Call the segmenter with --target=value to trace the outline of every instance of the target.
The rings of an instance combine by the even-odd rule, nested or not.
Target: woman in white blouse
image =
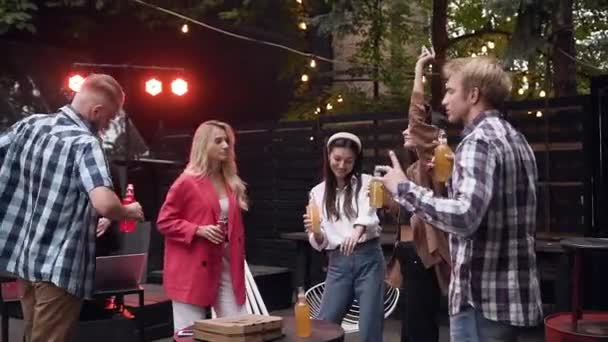
[[[329,264],[319,318],[340,324],[355,297],[358,301],[360,308],[360,340],[370,342],[382,341],[385,262],[379,240],[381,229],[375,209],[370,207],[367,193],[368,185],[372,177],[361,173],[362,159],[362,147],[360,139],[352,133],[340,132],[331,136],[328,140],[324,155],[324,181],[314,187],[311,191],[311,200],[320,208],[321,228],[319,232],[313,232],[312,223],[307,215],[304,215],[304,223],[312,247],[320,251],[326,249],[329,259]]]

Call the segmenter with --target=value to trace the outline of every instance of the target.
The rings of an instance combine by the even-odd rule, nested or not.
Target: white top
[[[309,233],[309,241],[312,247],[320,251],[324,249],[330,250],[336,248],[352,235],[354,229],[354,225],[361,225],[366,227],[365,231],[362,235],[358,242],[361,243],[380,236],[381,230],[379,223],[379,219],[376,213],[376,209],[369,206],[368,187],[373,176],[362,174],[361,178],[362,186],[357,197],[353,199],[353,208],[356,212],[358,202],[358,214],[356,218],[352,219],[348,219],[343,211],[344,191],[338,190],[336,196],[336,201],[340,204],[336,207],[340,210],[340,219],[337,221],[329,220],[323,200],[325,196],[325,182],[318,184],[310,191],[314,202],[320,210],[321,224],[321,231],[324,237],[322,245],[318,245],[312,233]]]
[[[227,219],[228,217],[229,204],[229,200],[228,197],[224,197],[219,200],[220,207],[221,211],[220,218],[224,218]]]
[[[220,221],[224,220],[225,225],[226,223],[225,229],[227,229],[228,215],[229,205],[229,201],[228,197],[224,197],[219,200],[220,207],[221,211],[220,216]],[[228,261],[229,263],[229,245],[228,243],[224,243],[224,262]],[[229,232],[225,232],[226,235]]]

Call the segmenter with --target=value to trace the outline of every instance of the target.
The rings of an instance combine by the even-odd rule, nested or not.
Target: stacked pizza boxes
[[[217,342],[256,342],[271,341],[279,338],[283,336],[282,329],[282,318],[274,316],[250,315],[228,317],[222,318],[196,321],[194,325],[194,336],[197,340]]]

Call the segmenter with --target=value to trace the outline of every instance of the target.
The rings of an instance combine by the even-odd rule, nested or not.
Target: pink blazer
[[[163,286],[168,297],[173,300],[201,306],[212,306],[216,302],[222,267],[223,246],[215,244],[195,234],[198,226],[216,224],[221,212],[218,196],[209,178],[181,174],[173,184],[159,213],[157,224],[158,229],[165,237]],[[244,305],[246,298],[244,271],[245,249],[243,220],[235,194],[227,188],[229,203],[228,223],[230,270],[235,298],[238,305]]]

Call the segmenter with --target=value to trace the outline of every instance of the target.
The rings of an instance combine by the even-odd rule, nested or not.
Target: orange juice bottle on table
[[[298,287],[298,299],[295,305],[296,336],[301,337],[311,337],[312,329],[310,315],[310,308],[306,300],[304,291],[302,287]]]
[[[383,207],[384,203],[384,187],[382,183],[378,181],[374,180],[371,182],[370,195],[370,206],[378,209]],[[374,176],[381,176],[380,172],[377,170],[374,171]]]
[[[315,233],[319,233],[320,231],[320,222],[321,224],[319,209],[314,200],[312,196],[312,193],[310,193],[310,198],[309,203],[306,208],[306,212],[308,217],[312,222],[312,232]]]
[[[434,169],[434,173],[433,178],[438,182],[446,182],[451,175],[453,166],[453,160],[447,157],[453,155],[452,149],[448,146],[447,141],[447,134],[442,129],[439,134],[439,145],[435,148],[434,153],[435,162]]]

